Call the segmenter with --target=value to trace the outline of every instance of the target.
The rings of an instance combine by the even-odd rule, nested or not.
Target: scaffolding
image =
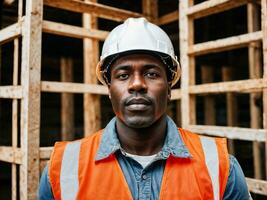
[[[109,32],[98,29],[97,19],[101,18],[121,22],[129,17],[136,17],[145,16],[152,22],[162,25],[179,20],[180,34],[180,59],[182,68],[181,89],[172,89],[172,101],[181,101],[181,107],[176,109],[180,112],[182,126],[196,133],[254,142],[253,146],[255,170],[255,179],[247,178],[249,189],[252,193],[267,195],[267,181],[261,180],[262,173],[259,166],[262,160],[259,154],[259,142],[266,142],[267,128],[267,75],[267,0],[256,1],[246,0],[208,0],[198,4],[194,4],[193,0],[179,0],[179,9],[163,16],[158,17],[158,0],[142,0],[143,13],[138,13],[100,4],[93,0],[25,0],[18,0],[18,21],[14,24],[0,30],[0,45],[14,40],[13,85],[0,86],[0,98],[12,99],[12,146],[0,146],[0,161],[12,163],[12,199],[17,199],[18,187],[20,199],[37,199],[37,194],[40,173],[50,156],[53,147],[40,147],[40,97],[42,92],[60,93],[65,96],[61,101],[62,138],[68,140],[73,139],[71,134],[73,126],[70,122],[73,114],[73,98],[72,94],[76,93],[83,94],[84,102],[84,135],[88,135],[100,128],[100,101],[99,96],[108,94],[107,87],[98,85],[95,73],[95,67],[98,61],[99,41],[104,41]],[[42,33],[46,33],[68,37],[82,39],[83,45],[84,83],[74,83],[71,70],[72,60],[65,58],[60,59],[61,81],[41,81],[41,49]],[[203,84],[195,85],[195,60],[196,56],[249,46],[250,80],[231,81],[231,73],[226,66],[223,70],[224,82],[212,83],[209,75],[213,73],[209,66],[203,66],[202,78]],[[194,39],[194,20],[234,8],[247,4],[248,12],[248,33],[236,36],[195,44]],[[205,112],[206,125],[196,125],[196,95],[218,94],[219,93],[227,93],[228,126],[215,126],[214,117],[214,99],[205,96],[205,103],[208,108]],[[233,109],[235,104],[233,92],[248,92],[252,103],[256,94],[263,93],[263,113],[251,104],[251,128],[244,128],[234,127],[235,122]],[[83,14],[83,22],[81,27],[52,21],[43,20],[43,5]],[[261,30],[257,30],[257,23],[254,16],[256,12],[255,4],[261,5]],[[261,52],[263,56],[263,75],[259,73],[261,65],[259,57]],[[263,130],[259,126],[258,119],[261,114],[263,115]],[[234,145],[230,142],[230,151],[234,153]],[[262,43],[262,49],[258,48]],[[265,156],[265,167],[267,160]]]
[[[258,142],[266,142],[266,136],[267,120],[266,122],[267,102],[266,78],[267,70],[267,51],[266,47],[267,37],[267,6],[265,0],[259,1],[250,1],[242,0],[238,1],[226,0],[209,0],[195,5],[193,0],[184,1],[180,0],[179,9],[180,45],[180,60],[182,68],[181,87],[180,93],[181,101],[182,127],[186,128],[196,133],[229,138],[247,141],[253,141],[255,173],[257,179],[246,178],[248,186],[250,191],[257,194],[267,195],[266,186],[267,182],[259,179],[263,177],[259,166],[262,159],[259,155],[259,151]],[[225,82],[211,83],[195,84],[195,60],[196,56],[235,49],[249,46],[249,57],[250,79],[246,80],[231,81],[230,71],[224,68],[223,73]],[[247,5],[248,23],[248,33],[201,43],[194,43],[194,20],[238,7],[243,5]],[[220,93],[227,93],[228,117],[228,126],[197,125],[196,120],[196,96],[200,95],[217,94]],[[233,110],[234,102],[232,93],[237,93],[242,92],[250,93],[251,111],[251,128],[242,128],[230,126],[234,124],[234,115]],[[263,129],[259,129],[259,112],[253,103],[255,96],[259,92],[263,92]],[[255,14],[255,4],[261,4],[261,31],[254,31],[257,24]],[[263,77],[260,77],[259,72],[260,59],[259,56],[259,42],[262,42],[263,62]],[[213,103],[210,103],[213,99],[206,99],[208,105],[205,111],[210,119],[214,118],[214,114],[210,113],[214,111]],[[230,149],[233,153],[233,143],[230,143]],[[204,76],[210,72],[206,69],[203,74]]]

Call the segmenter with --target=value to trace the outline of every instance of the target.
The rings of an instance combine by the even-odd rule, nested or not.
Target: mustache
[[[153,100],[153,99],[148,96],[144,94],[133,94],[131,95],[124,100],[124,105],[128,106],[126,105],[137,104],[148,104],[146,105],[152,104]]]

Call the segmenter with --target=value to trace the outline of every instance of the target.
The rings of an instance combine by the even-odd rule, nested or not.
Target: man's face
[[[124,56],[116,60],[111,67],[111,79],[109,87],[109,94],[115,114],[123,123],[129,127],[136,128],[143,128],[151,126],[155,122],[163,115],[165,114],[167,108],[167,104],[170,99],[170,87],[167,81],[167,77],[165,67],[159,58],[145,54],[134,54],[125,56]]]

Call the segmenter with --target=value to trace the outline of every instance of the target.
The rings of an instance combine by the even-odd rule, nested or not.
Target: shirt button
[[[142,175],[142,179],[146,180],[147,179],[147,175],[143,174],[145,175]]]

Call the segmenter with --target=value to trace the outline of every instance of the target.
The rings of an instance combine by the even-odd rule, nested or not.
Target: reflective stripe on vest
[[[205,162],[211,179],[213,188],[214,200],[219,200],[220,198],[220,194],[219,190],[220,186],[219,183],[219,160],[217,147],[215,139],[201,136],[202,137],[200,137],[203,150],[205,157]]]
[[[64,200],[72,200],[76,199],[77,194],[79,187],[78,170],[79,162],[80,144],[81,144],[80,140],[70,143],[68,143],[64,151],[61,168],[60,177],[61,197]]]
[[[76,199],[79,187],[79,179],[78,175],[79,161],[79,157],[81,141],[79,141],[68,143],[64,151],[61,168],[60,176],[60,180],[61,196],[62,200],[71,200]],[[214,200],[220,200],[219,181],[219,160],[217,147],[215,139],[201,136],[200,138],[205,158],[205,162],[210,176],[213,189]]]

